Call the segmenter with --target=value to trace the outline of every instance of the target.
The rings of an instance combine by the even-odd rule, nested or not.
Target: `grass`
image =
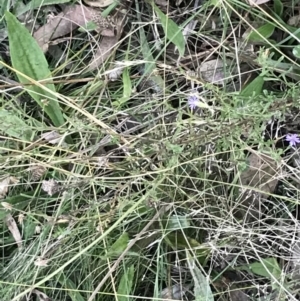
[[[299,1],[271,1],[259,6],[251,6],[245,1],[211,1],[194,6],[196,1],[184,1],[177,7],[172,0],[167,7],[152,7],[152,2],[128,1],[126,21],[121,36],[110,57],[94,71],[87,71],[88,64],[96,55],[97,44],[104,45],[94,31],[77,30],[43,54],[38,47],[33,50],[46,58],[47,65],[39,65],[46,73],[36,76],[26,66],[38,61],[31,53],[22,57],[23,47],[30,40],[23,37],[22,43],[12,42],[15,37],[4,14],[7,8],[17,17],[17,8],[8,1],[0,5],[0,32],[5,33],[0,47],[1,65],[0,192],[0,227],[1,233],[0,300],[32,300],[89,301],[96,300],[230,300],[299,300],[299,256],[299,153],[298,146],[291,147],[284,137],[290,133],[299,134],[299,34],[296,25],[288,21],[298,14]],[[35,3],[29,19],[40,26],[46,23],[48,9]],[[198,21],[184,42],[182,33],[185,25]],[[199,99],[196,109],[189,109],[188,100],[192,94]],[[50,112],[43,108],[50,96],[57,109]],[[62,8],[57,0],[48,7],[60,12]],[[22,58],[26,64],[14,64],[14,53]],[[120,73],[115,80],[110,79],[112,69]],[[27,86],[17,71],[27,75]],[[25,26],[33,33],[32,23],[28,22]],[[53,80],[44,75],[51,72]],[[184,56],[178,55],[184,48]]]

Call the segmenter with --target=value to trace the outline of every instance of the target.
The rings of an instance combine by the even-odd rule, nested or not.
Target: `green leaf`
[[[273,6],[274,8],[274,12],[275,12],[277,16],[281,17],[283,13],[283,5],[281,1],[282,0],[276,0],[272,1],[274,2]]]
[[[246,97],[250,97],[254,95],[260,95],[262,92],[264,82],[264,78],[262,76],[258,76],[240,92],[240,95]]]
[[[5,18],[7,23],[11,58],[13,67],[18,71],[30,78],[36,81],[47,80],[51,80],[51,76],[45,56],[34,38],[30,34],[28,30],[9,12],[5,12]],[[64,118],[58,102],[56,98],[53,94],[34,84],[28,79],[18,73],[17,72],[17,77],[22,84],[25,84],[24,88],[37,103],[41,106],[52,121],[54,125],[58,127],[64,124]],[[53,84],[44,84],[44,86],[54,93],[55,93],[55,88]]]
[[[275,27],[273,24],[268,23],[252,31],[248,36],[249,41],[256,42],[264,42],[274,33]]]
[[[114,242],[108,251],[108,254],[106,255],[118,255],[122,253],[126,248],[128,244],[129,240],[129,238],[128,233],[125,232]]]
[[[132,299],[128,296],[131,295],[132,285],[133,287],[134,273],[134,265],[132,265],[124,271],[124,273],[121,278],[120,281],[117,292],[118,296],[118,301],[128,301]]]
[[[126,67],[123,71],[123,97],[122,97],[118,100],[113,103],[115,105],[121,105],[127,102],[131,96],[132,92],[132,86],[129,72],[129,68]]]
[[[24,121],[16,115],[16,112],[12,111],[8,111],[4,109],[0,109],[0,118],[2,126],[1,125],[0,132],[7,134],[6,135],[22,140],[29,141],[30,141],[33,135],[32,128]]]
[[[265,258],[260,261],[252,263],[252,264],[239,267],[235,268],[238,270],[245,270],[249,272],[251,272],[257,275],[265,277],[271,280],[275,279],[279,280],[281,276],[282,272],[280,267],[279,266],[277,261],[276,258]]]
[[[189,219],[185,216],[175,215],[173,215],[168,218],[165,228],[167,230],[172,230],[170,231],[183,229],[185,228],[189,228],[190,226],[190,219]]]
[[[195,260],[191,254],[186,250],[187,259],[189,267],[190,272],[194,281],[194,289],[195,301],[214,301],[214,297],[209,283],[209,278],[203,275],[203,274],[200,269],[200,268],[197,267],[197,262],[196,264]]]
[[[168,39],[170,41],[177,47],[179,52],[181,56],[183,56],[185,51],[185,40],[182,31],[174,21],[170,19],[153,3],[152,5],[160,20],[166,36]]]
[[[300,58],[300,45],[298,45],[294,47],[292,53],[293,51],[293,55],[297,58]]]

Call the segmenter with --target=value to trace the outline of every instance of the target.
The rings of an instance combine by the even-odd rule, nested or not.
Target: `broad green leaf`
[[[153,74],[154,69],[156,68],[155,61],[153,57],[146,37],[145,32],[143,27],[140,27],[139,31],[140,35],[140,42],[143,56],[145,63],[145,67],[143,72],[144,76],[143,78],[147,77],[148,75],[147,79],[153,81],[153,84],[157,86],[159,88],[163,90],[164,88],[164,81],[160,75],[157,75]]]
[[[179,52],[181,56],[183,56],[185,51],[185,40],[182,31],[174,21],[170,19],[153,3],[153,7],[158,16],[160,20],[166,36],[168,40],[172,42],[178,49]]]
[[[18,71],[36,81],[47,80],[51,80],[51,76],[46,59],[42,51],[38,45],[35,39],[31,36],[29,32],[10,12],[5,12],[5,18],[7,23],[11,58],[13,67]],[[21,83],[25,84],[24,88],[30,95],[43,109],[52,121],[54,125],[58,127],[64,124],[64,118],[58,102],[54,95],[51,93],[46,91],[42,88],[30,83],[32,82],[23,76],[17,73],[18,78]],[[44,86],[53,92],[55,92],[55,88],[53,84],[44,84]]]
[[[275,12],[277,16],[281,17],[283,13],[283,5],[281,1],[282,0],[276,0],[272,1],[274,2],[273,6],[274,8],[274,12]]]
[[[187,259],[189,267],[190,272],[192,276],[194,283],[194,289],[195,301],[214,301],[214,297],[209,283],[209,277],[206,277],[202,272],[200,268],[198,268],[197,263],[191,254],[186,250]]]
[[[264,82],[264,78],[262,76],[258,76],[240,92],[240,94],[241,96],[250,97],[254,95],[260,95],[262,92]]]
[[[19,117],[17,116],[16,112],[3,109],[0,109],[0,116],[1,124],[0,133],[4,133],[4,134],[21,140],[30,141],[33,135],[33,132],[31,127],[24,121]]]
[[[114,103],[118,104],[116,105],[121,105],[127,102],[131,96],[132,92],[132,86],[129,72],[129,68],[125,68],[123,71],[123,97],[122,97]]]
[[[108,255],[118,255],[122,253],[126,248],[128,244],[129,240],[129,238],[128,233],[125,232],[115,241],[109,249],[108,251]]]
[[[249,41],[256,42],[264,42],[274,33],[275,27],[273,24],[268,23],[252,31],[248,36]]]
[[[257,275],[265,277],[271,280],[275,279],[279,280],[281,276],[282,272],[280,267],[279,266],[277,261],[276,258],[265,258],[260,261],[252,263],[252,264],[239,267],[235,268],[238,270],[245,270],[249,272],[251,272]]]
[[[133,286],[134,274],[135,270],[134,269],[134,265],[132,265],[124,271],[124,273],[121,278],[120,281],[117,292],[118,296],[118,301],[128,301],[132,299],[128,296],[131,295],[132,287]]]

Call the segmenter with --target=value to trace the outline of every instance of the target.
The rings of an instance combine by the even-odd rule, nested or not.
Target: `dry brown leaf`
[[[60,191],[61,189],[61,188],[60,184],[56,181],[52,179],[48,180],[44,180],[42,183],[42,190],[48,193],[48,195],[52,196],[54,194]]]
[[[232,61],[230,59],[224,60],[217,58],[219,59],[215,59],[203,62],[198,68],[197,71],[201,77],[202,78],[208,82],[220,85],[224,85],[226,82],[226,78],[228,78],[228,74],[224,74],[226,73],[223,71],[228,69],[227,67],[231,65],[232,65]],[[233,70],[232,69],[231,73],[235,71]]]
[[[8,192],[8,190],[10,182],[10,177],[8,177],[10,176],[6,177],[0,181],[0,199],[3,199],[6,195]]]
[[[22,237],[18,228],[17,225],[16,221],[14,219],[11,214],[8,214],[5,219],[6,224],[13,237],[16,242],[18,246],[18,248],[21,248],[22,246]]]
[[[9,203],[5,202],[1,202],[1,204],[5,210],[10,211],[13,209],[12,205]]]
[[[10,184],[14,184],[18,183],[19,180],[16,178],[11,176],[7,176],[1,179],[0,180],[0,200],[5,198],[8,192],[8,190],[10,186]]]
[[[92,71],[96,69],[103,64],[116,48],[116,46],[118,42],[123,29],[123,20],[125,19],[119,18],[116,21],[116,28],[115,28],[117,33],[116,36],[111,37],[107,36],[102,37],[102,38],[98,45],[98,48],[95,54],[94,58],[90,63],[88,67],[87,72]]]
[[[70,6],[66,6],[63,12],[54,17],[47,23],[41,27],[34,33],[34,37],[44,52],[48,51],[49,41],[65,36],[77,28],[81,26],[85,26],[89,22],[94,22],[98,26],[97,31],[104,36],[114,36],[114,25],[111,19],[102,17],[100,11],[80,5],[74,5]]]
[[[280,164],[269,156],[264,154],[260,153],[253,152],[248,158],[248,168],[241,173],[239,178],[241,187],[241,204],[255,216],[258,216],[261,212],[261,199],[265,199],[269,197],[269,195],[273,193],[277,185],[279,178],[278,173],[279,175],[281,167]],[[248,188],[253,186],[253,190]]]
[[[28,168],[27,171],[29,171],[30,175],[30,180],[35,182],[39,180],[45,174],[46,170],[47,170],[45,166],[37,164],[38,165],[34,165]]]

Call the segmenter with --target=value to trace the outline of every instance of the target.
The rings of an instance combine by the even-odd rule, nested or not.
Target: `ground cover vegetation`
[[[204,301],[299,300],[300,256],[299,218],[300,164],[299,110],[300,50],[300,3],[295,0],[145,0],[1,0],[0,5],[0,247],[0,300],[5,301],[189,300]]]

